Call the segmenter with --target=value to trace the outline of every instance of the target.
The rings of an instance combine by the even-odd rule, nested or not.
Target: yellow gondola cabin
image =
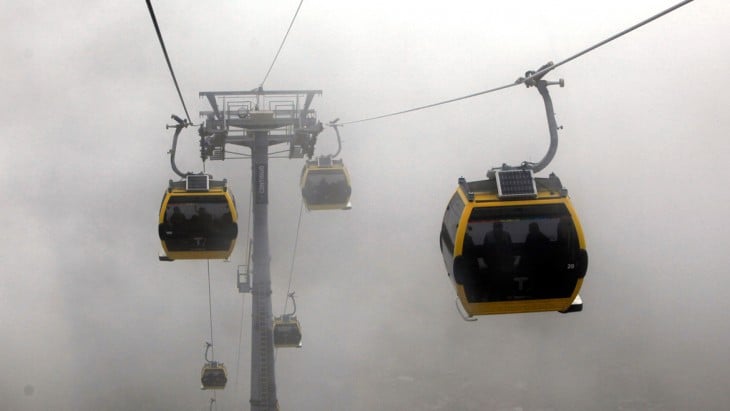
[[[201,370],[201,389],[206,390],[220,390],[225,388],[227,381],[227,370],[223,363],[212,361],[204,365]]]
[[[233,196],[226,186],[226,181],[213,181],[206,175],[188,175],[184,180],[176,182],[170,181],[170,185],[164,194],[159,214],[158,232],[167,260],[190,259],[225,259],[230,256],[234,248],[237,235],[237,213]]]
[[[584,236],[576,213],[565,190],[554,173],[548,178],[535,178],[530,169],[496,171],[494,177],[486,180],[469,182],[460,177],[458,187],[445,211],[440,237],[440,246],[448,275],[453,284],[460,303],[469,316],[478,315],[553,311],[568,312],[581,310],[582,303],[578,295],[587,269],[588,260]]]
[[[347,210],[351,208],[350,200],[351,190],[351,184],[349,174],[341,159],[334,159],[330,156],[323,156],[313,160],[307,161],[302,171],[300,183],[304,203],[308,210],[329,210],[342,209]]]
[[[276,348],[289,347],[302,348],[302,336],[300,324],[295,316],[291,315],[283,315],[285,316],[275,318],[274,322],[273,331],[274,345]]]

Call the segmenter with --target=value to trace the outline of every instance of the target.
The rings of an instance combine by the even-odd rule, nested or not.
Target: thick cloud
[[[300,205],[298,183],[301,161],[271,160],[270,219],[274,313],[282,313],[291,270],[304,336],[304,348],[277,351],[277,390],[282,409],[569,410],[600,409],[643,410],[726,409],[728,394],[728,239],[721,219],[730,200],[726,186],[730,99],[720,83],[730,68],[726,23],[730,8],[721,1],[696,2],[556,70],[550,78],[566,78],[566,87],[551,89],[561,131],[558,154],[550,167],[569,188],[587,236],[591,264],[582,294],[586,311],[576,315],[537,314],[482,318],[469,324],[459,318],[437,244],[443,210],[459,176],[477,180],[492,166],[542,158],[548,139],[542,102],[535,90],[519,87],[423,111],[343,127],[343,157],[353,177],[353,210],[340,213],[304,212],[293,258]],[[0,188],[3,194],[0,246],[0,322],[3,334],[0,410],[107,410],[208,409],[209,393],[198,390],[204,340],[210,340],[207,265],[203,262],[159,263],[156,219],[160,198],[169,178],[170,113],[183,114],[144,3],[30,2],[1,5],[3,94],[0,103],[5,145],[0,152]],[[503,85],[550,60],[559,61],[671,5],[660,1],[605,4],[532,2],[497,6],[489,2],[316,2],[304,4],[265,89],[323,89],[313,104],[321,120],[351,121],[423,105]],[[203,3],[158,1],[153,3],[192,119],[208,104],[196,96],[200,90],[251,90],[261,82],[299,2]],[[249,408],[250,296],[242,297],[234,287],[236,265],[245,263],[242,239],[231,263],[211,262],[215,355],[229,367],[230,383],[216,398],[217,410]],[[250,175],[248,160],[208,164],[207,171],[230,180],[242,215],[241,233],[245,233]],[[189,129],[181,139],[178,164],[185,170],[198,170],[196,133]],[[320,138],[318,154],[335,150],[335,137],[329,129]]]

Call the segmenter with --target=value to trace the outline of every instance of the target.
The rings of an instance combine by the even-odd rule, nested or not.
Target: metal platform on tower
[[[314,96],[323,94],[321,90],[281,90],[267,91],[260,89],[249,91],[212,91],[200,92],[198,96],[206,98],[212,110],[201,111],[200,115],[206,119],[204,126],[200,129],[201,136],[206,138],[209,158],[213,160],[225,160],[225,144],[232,144],[252,147],[255,131],[269,131],[267,139],[270,145],[285,143],[290,143],[289,158],[311,157],[317,136],[323,129],[322,123],[317,120],[316,112],[310,107]]]

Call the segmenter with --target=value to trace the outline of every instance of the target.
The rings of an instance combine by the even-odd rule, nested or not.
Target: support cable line
[[[528,82],[534,79],[542,76],[548,72],[602,46],[659,18],[693,1],[694,0],[685,0],[667,9],[628,28],[592,46],[587,48],[580,52],[575,54],[574,55],[548,67],[545,67],[524,79],[518,79],[518,82]]]
[[[340,125],[359,123],[408,113],[447,104],[506,89],[520,84],[533,85],[536,80],[543,77],[548,72],[558,67],[578,58],[614,40],[651,22],[693,1],[694,0],[685,0],[612,36],[574,55],[555,64],[549,63],[543,66],[538,70],[518,79],[513,83],[468,95],[413,108],[392,113],[351,121],[340,123]]]
[[[174,73],[168,53],[166,49],[164,41],[157,21],[154,12],[151,2],[151,0],[146,0],[149,12],[158,38],[165,58],[176,89],[184,110],[186,115],[187,120],[187,124],[194,125],[192,122],[182,95],[178,82]]]
[[[285,43],[291,29],[298,14],[304,0],[300,0],[300,2],[288,28],[279,48],[266,74],[264,78],[260,84],[259,89],[263,89],[263,86],[267,79]]]
[[[207,267],[209,299],[209,309],[210,331],[210,342],[211,356],[211,360],[215,360],[213,341],[213,326],[212,303],[212,294],[211,290],[210,269],[210,260],[207,260]]]
[[[401,111],[358,120],[340,123],[339,125],[342,125],[358,123],[395,116],[412,112],[434,107],[478,96],[498,91],[519,85],[519,83],[512,83],[509,84],[483,91],[435,103],[417,107]]]
[[[300,205],[300,209],[295,239],[294,247],[291,260],[289,277],[287,291],[286,293],[287,295],[284,306],[282,313],[286,313],[290,293],[293,280],[294,265],[298,246],[298,241],[299,237],[303,211],[304,207],[304,201],[302,200]]]

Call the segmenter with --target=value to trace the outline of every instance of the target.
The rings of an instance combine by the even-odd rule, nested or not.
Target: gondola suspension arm
[[[293,317],[296,313],[296,302],[294,298],[294,292],[292,292],[288,294],[288,298],[290,298],[292,302],[293,307],[293,311],[291,313],[285,314],[283,315],[287,318]]]
[[[335,154],[331,155],[332,159],[338,156],[341,151],[341,138],[338,127],[343,126],[340,124],[335,124],[339,121],[339,117],[328,124],[328,125],[334,129],[336,133],[337,138],[338,148]]]
[[[540,161],[536,163],[524,161],[518,166],[510,166],[504,163],[502,166],[491,169],[487,174],[488,178],[493,178],[495,171],[501,170],[530,169],[536,173],[546,168],[555,156],[558,146],[558,128],[551,98],[548,91],[547,87],[553,85],[558,85],[564,88],[564,80],[554,81],[543,80],[543,76],[548,73],[553,65],[553,62],[549,62],[536,71],[526,71],[525,77],[521,77],[516,80],[514,84],[525,84],[527,88],[535,86],[543,99],[545,107],[550,137],[550,143],[546,154]]]
[[[214,359],[210,359],[208,358],[208,354],[212,347],[212,343],[205,341],[206,347],[204,357],[206,363],[210,363],[209,364],[214,362]]]
[[[173,171],[182,178],[184,178],[188,175],[194,174],[189,172],[185,173],[181,172],[177,167],[175,161],[175,157],[178,138],[183,128],[186,128],[190,123],[173,114],[171,117],[174,120],[179,124],[175,125],[167,125],[166,128],[175,128],[175,134],[174,132],[172,147],[169,152],[170,156],[171,166]]]
[[[556,153],[558,145],[558,128],[552,102],[547,87],[551,85],[557,85],[564,87],[564,79],[554,82],[543,80],[543,76],[549,71],[548,69],[553,66],[553,62],[549,62],[538,70],[538,76],[533,72],[527,71],[526,76],[527,80],[524,82],[528,88],[535,85],[544,101],[548,124],[550,137],[550,144],[547,152],[543,158],[537,163],[524,163],[536,173],[544,169],[552,160]]]

